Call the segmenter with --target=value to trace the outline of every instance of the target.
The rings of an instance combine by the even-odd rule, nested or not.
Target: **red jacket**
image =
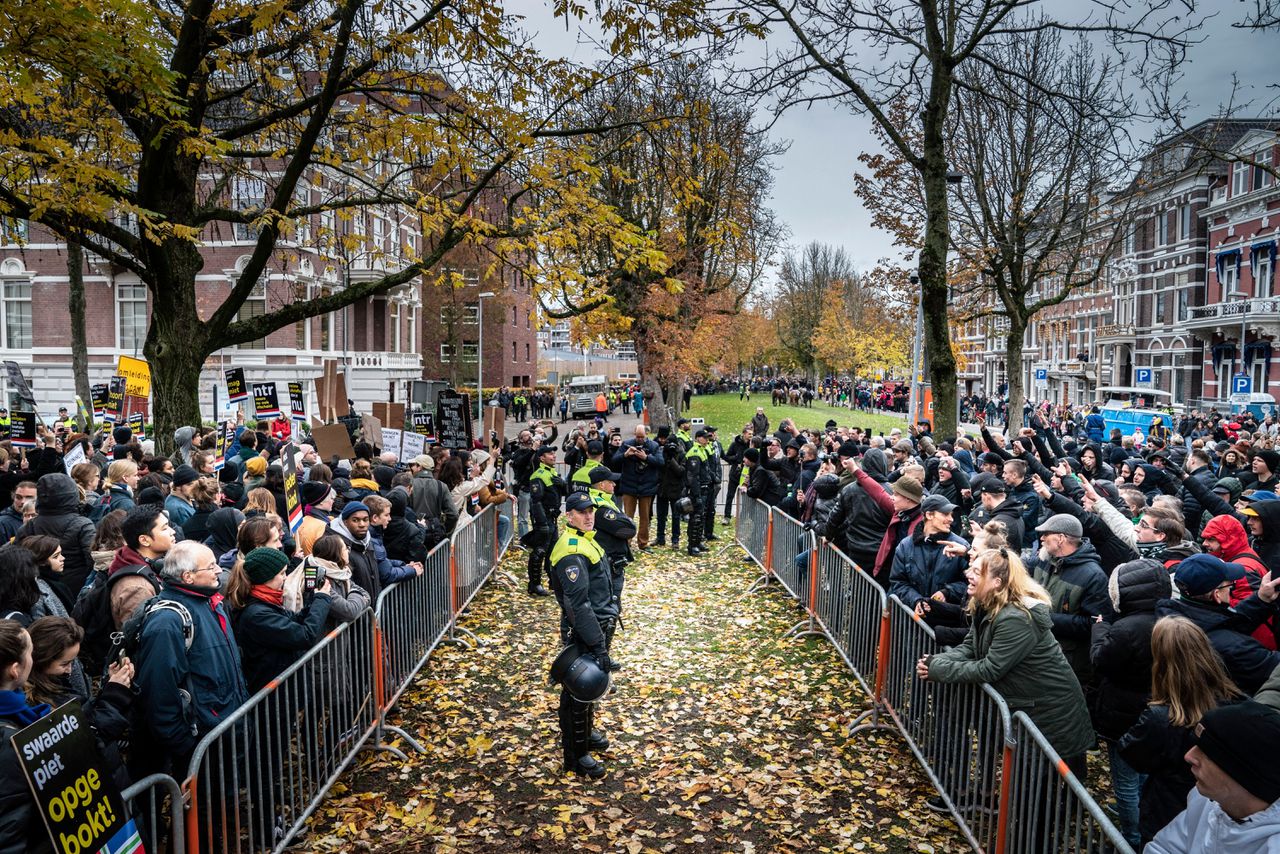
[[[280,441],[284,441],[290,438],[292,434],[292,426],[289,418],[282,416],[271,422],[270,428],[270,432],[273,437]]]
[[[892,515],[876,556],[873,576],[878,583],[887,590],[894,552],[899,543],[911,535],[922,520],[922,514],[918,505],[910,510],[902,513],[895,513],[892,496],[881,485],[859,468],[854,474],[858,483],[875,503]]]
[[[1256,592],[1263,578],[1269,571],[1256,553],[1249,546],[1247,536],[1239,520],[1232,516],[1221,515],[1212,518],[1206,525],[1202,533],[1202,539],[1215,538],[1222,546],[1216,556],[1225,561],[1242,565],[1245,569],[1245,577],[1236,582],[1231,592],[1230,604],[1234,606]],[[1252,636],[1269,649],[1274,650],[1278,647],[1272,618],[1255,630]]]

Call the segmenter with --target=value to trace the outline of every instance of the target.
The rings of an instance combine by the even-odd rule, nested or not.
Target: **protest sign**
[[[254,398],[255,416],[260,419],[270,417],[277,417],[281,415],[276,384],[273,382],[255,383],[251,386]]]
[[[124,411],[126,381],[124,377],[114,376],[109,380],[107,400],[103,415],[104,421],[115,424],[119,422]]]
[[[413,431],[425,437],[434,437],[435,433],[434,420],[433,414],[428,412],[416,412],[412,414],[412,423]]]
[[[227,451],[231,443],[231,439],[234,435],[233,429],[227,429],[231,422],[222,420],[219,424],[215,439],[215,457],[213,466],[215,472],[220,471],[225,468]]]
[[[12,740],[16,755],[55,850],[64,854],[88,854],[106,848],[112,840],[133,826],[120,793],[115,787],[111,773],[100,755],[94,735],[78,701],[71,701],[13,735]],[[37,840],[31,839],[29,843],[34,847]]]
[[[446,390],[438,395],[436,424],[437,438],[442,446],[451,449],[467,449],[471,447],[472,423],[469,395]]]
[[[305,398],[301,382],[292,381],[288,383],[288,388],[290,403],[290,415],[292,420],[305,422],[307,419]]]
[[[312,429],[312,436],[318,453],[323,460],[327,461],[333,457],[349,460],[354,458],[354,451],[347,428],[341,424],[331,424]]]
[[[145,420],[144,413],[139,412],[129,414],[128,423],[133,432],[135,439],[140,440],[146,439],[145,430]]]
[[[78,464],[86,461],[87,457],[81,442],[76,442],[73,446],[64,453],[63,458],[64,466],[67,474],[70,475],[74,466]]]
[[[411,462],[414,458],[425,453],[426,438],[422,434],[410,431],[405,431],[402,435],[402,443],[400,451],[400,461],[403,463]]]
[[[281,455],[283,462],[284,488],[289,527],[291,532],[296,534],[303,520],[303,515],[299,491],[296,449],[294,445],[287,443],[281,448]]]
[[[148,363],[143,360],[127,356],[120,356],[118,360],[117,375],[126,378],[126,394],[137,397],[144,398],[149,397],[151,388],[151,377]]]
[[[372,414],[385,426],[401,430],[405,425],[405,404],[395,402],[374,402],[372,406]]]
[[[497,439],[502,439],[504,435],[506,415],[506,409],[496,406],[487,406],[483,408],[484,426],[484,435],[482,440],[487,447],[491,445],[495,433]]]
[[[91,395],[93,414],[95,418],[102,418],[108,402],[109,385],[104,383],[91,386]]]
[[[37,445],[36,436],[36,428],[37,418],[35,412],[23,411],[12,411],[10,415],[10,439],[13,447],[34,449]]]
[[[243,368],[231,368],[224,371],[229,403],[239,403],[248,399],[249,393]]]
[[[392,452],[399,456],[401,449],[401,442],[402,430],[384,427],[381,430],[381,448],[383,452]]]
[[[382,439],[382,426],[380,420],[373,416],[366,414],[361,416],[360,436],[362,441],[367,442],[375,446],[379,446]]]

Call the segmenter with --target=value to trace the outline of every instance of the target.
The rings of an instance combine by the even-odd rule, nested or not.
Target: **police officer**
[[[677,420],[677,429],[675,433],[675,439],[680,447],[681,453],[687,452],[694,443],[692,436],[688,433],[691,424],[690,420],[683,417]]]
[[[716,427],[708,426],[704,428],[710,437],[707,446],[707,469],[709,477],[709,484],[707,492],[704,498],[705,504],[703,528],[704,534],[704,541],[715,541],[719,538],[715,536],[716,500],[723,479],[722,460],[724,451],[716,435]]]
[[[586,443],[587,460],[580,466],[574,470],[570,478],[570,491],[588,492],[591,485],[590,475],[595,468],[603,465],[604,443],[597,439],[592,439]]]
[[[568,488],[554,467],[556,449],[554,445],[542,445],[536,453],[537,466],[529,476],[530,518],[532,529],[529,534],[528,583],[528,593],[533,596],[547,596],[551,593],[541,583],[544,569],[550,574],[548,556],[554,542],[561,501]]]
[[[569,626],[569,644],[577,649],[569,657],[589,656],[605,674],[618,669],[609,656],[608,641],[617,613],[605,551],[595,539],[595,507],[588,493],[574,492],[566,498],[566,529],[551,551],[552,580],[563,615]],[[605,775],[605,767],[590,753],[608,748],[608,741],[602,734],[592,729],[593,705],[573,696],[568,681],[563,680],[559,708],[559,718],[565,770],[597,779]]]
[[[703,522],[705,517],[706,495],[709,483],[709,456],[707,450],[709,435],[704,428],[697,431],[692,444],[685,453],[686,468],[685,475],[685,493],[690,502],[688,511],[687,552],[690,556],[697,556],[709,551],[703,544]]]
[[[595,508],[595,525],[596,541],[605,551],[608,560],[615,604],[619,615],[621,611],[621,598],[624,582],[624,569],[634,558],[629,541],[637,535],[637,524],[616,505],[614,495],[617,481],[622,476],[601,465],[591,469],[589,494]],[[611,647],[612,632],[608,631],[608,640]]]

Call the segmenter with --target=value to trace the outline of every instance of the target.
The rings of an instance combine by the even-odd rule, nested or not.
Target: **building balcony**
[[[1105,340],[1120,341],[1136,339],[1136,327],[1131,322],[1122,324],[1103,324],[1098,326],[1095,333],[1096,339],[1100,342]]]
[[[403,353],[372,351],[363,351],[350,354],[350,363],[353,368],[369,370],[403,371],[420,372],[422,365],[421,355],[415,353]]]
[[[1207,342],[1218,336],[1238,340],[1242,325],[1259,337],[1280,338],[1280,297],[1256,297],[1249,299],[1236,299],[1211,305],[1187,308],[1187,317],[1184,324],[1197,338]]]

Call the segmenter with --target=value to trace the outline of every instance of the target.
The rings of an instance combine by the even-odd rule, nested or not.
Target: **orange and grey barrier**
[[[887,631],[883,626],[887,605],[885,593],[875,581],[831,543],[823,539],[814,553],[814,586],[812,616],[818,627],[831,641],[839,654],[869,696],[877,698],[876,677],[881,654],[881,639],[888,640]]]
[[[1065,854],[1083,851],[1102,851],[1134,854],[1118,830],[1026,714],[1018,711],[1013,717],[1012,726],[1013,738],[1016,743],[1012,765],[1005,768],[1011,779],[1007,802],[1007,834],[1003,854]]]
[[[185,854],[184,797],[180,786],[172,777],[162,774],[152,774],[137,781],[122,792],[122,797],[138,831],[141,850],[168,851],[172,854]]]
[[[791,597],[805,605],[808,594],[808,562],[806,559],[803,573],[796,563],[797,554],[809,551],[811,545],[809,536],[801,522],[775,507],[770,509],[772,538],[770,545],[770,567],[773,575]]]

